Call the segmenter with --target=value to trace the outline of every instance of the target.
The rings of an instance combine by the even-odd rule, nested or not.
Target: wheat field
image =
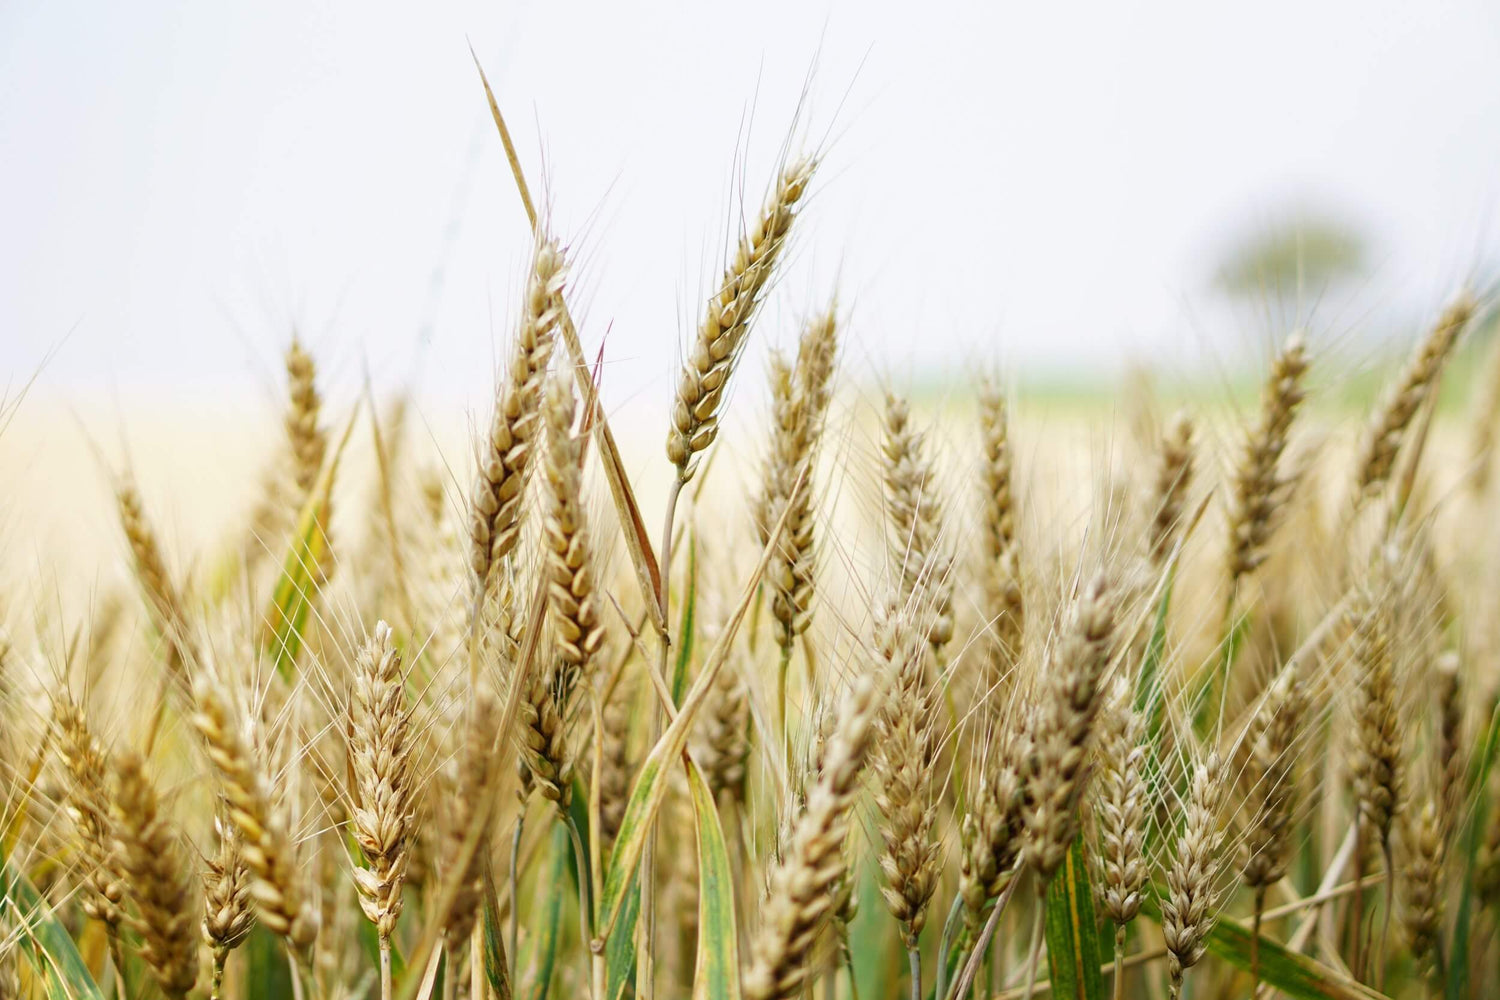
[[[536,237],[495,380],[493,406],[457,447],[440,446],[408,395],[338,394],[303,341],[287,343],[281,415],[263,422],[136,420],[134,436],[159,446],[120,450],[86,436],[60,453],[51,445],[66,416],[13,391],[0,408],[0,467],[7,470],[0,651],[0,997],[636,998],[1249,998],[1491,997],[1500,986],[1500,778],[1490,778],[1500,720],[1500,541],[1492,450],[1500,416],[1500,364],[1488,359],[1439,407],[1455,358],[1491,355],[1488,295],[1458,287],[1381,373],[1388,388],[1359,412],[1318,399],[1338,360],[1313,331],[1281,330],[1251,399],[1169,404],[1138,380],[1109,405],[1046,421],[998,370],[923,398],[850,374],[844,360],[860,333],[834,288],[791,334],[794,350],[767,352],[757,326],[794,242],[818,239],[807,201],[824,177],[815,151],[786,157],[710,283],[664,409],[607,414],[591,366],[600,331],[574,326],[571,245],[534,210],[513,151],[510,158]],[[761,377],[771,405],[754,413],[734,386]]]

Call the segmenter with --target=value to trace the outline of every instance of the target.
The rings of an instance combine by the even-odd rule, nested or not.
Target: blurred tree
[[[1295,217],[1273,229],[1250,231],[1231,242],[1214,274],[1215,287],[1235,296],[1260,296],[1268,291],[1289,292],[1298,289],[1317,290],[1361,273],[1365,265],[1367,250],[1364,238],[1353,227],[1330,218],[1309,213]]]

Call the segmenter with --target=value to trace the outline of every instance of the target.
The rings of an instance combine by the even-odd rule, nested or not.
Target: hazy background
[[[573,245],[589,348],[609,329],[606,395],[616,409],[639,399],[664,409],[672,370],[744,193],[754,210],[785,141],[823,148],[828,158],[763,337],[787,341],[800,313],[838,286],[853,315],[851,359],[877,376],[932,373],[991,356],[1038,378],[1106,374],[1134,355],[1221,367],[1296,313],[1343,337],[1417,315],[1492,259],[1500,176],[1500,17],[1493,3],[1356,2],[991,4],[849,2],[728,4],[263,2],[258,4],[6,2],[0,11],[0,368],[14,385],[47,359],[40,394],[125,400],[193,399],[226,411],[271,394],[280,351],[295,325],[337,384],[356,392],[366,365],[380,385],[417,380],[426,406],[481,411],[527,244],[526,226],[468,54],[471,41],[506,107],[533,184],[547,183],[557,232]],[[1247,253],[1286,262],[1287,235],[1301,225],[1334,259],[1335,286],[1315,267],[1300,296],[1288,274],[1215,281]]]

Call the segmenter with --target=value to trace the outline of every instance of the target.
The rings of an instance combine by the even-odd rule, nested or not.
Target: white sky
[[[815,58],[803,134],[834,137],[787,276],[761,330],[772,342],[789,340],[798,315],[838,284],[854,315],[852,354],[880,374],[968,362],[987,354],[1033,370],[1104,366],[1148,348],[1171,358],[1217,336],[1206,277],[1228,232],[1268,227],[1294,203],[1317,203],[1361,224],[1374,240],[1377,284],[1390,301],[1426,303],[1446,292],[1495,247],[1500,145],[1500,13],[1488,2],[1098,2],[1085,4],[881,2],[384,4],[266,0],[254,4],[7,2],[0,6],[0,383],[23,379],[57,346],[42,381],[66,393],[201,390],[223,400],[261,391],[294,322],[336,378],[357,385],[363,366],[388,383],[413,371],[418,329],[433,325],[422,371],[423,394],[480,410],[528,243],[524,222],[465,44],[471,39],[499,93],[535,184],[545,155],[557,229],[578,254],[579,306],[590,346],[609,324],[607,396],[665,399],[679,347],[716,263],[740,177],[757,204]]]

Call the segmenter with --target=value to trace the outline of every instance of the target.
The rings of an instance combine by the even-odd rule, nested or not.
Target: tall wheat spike
[[[728,381],[741,354],[747,334],[782,253],[797,210],[818,163],[815,158],[795,160],[783,170],[764,209],[748,231],[741,235],[734,257],[727,266],[718,290],[711,296],[678,380],[666,446],[667,459],[676,467],[679,483],[689,482],[696,470],[698,457],[717,437],[719,413]]]
[[[481,597],[489,586],[493,565],[511,553],[519,536],[530,460],[536,444],[545,372],[562,318],[566,265],[558,243],[544,237],[537,240],[528,274],[521,313],[507,373],[497,384],[493,416],[480,456],[470,504],[470,565]]]

